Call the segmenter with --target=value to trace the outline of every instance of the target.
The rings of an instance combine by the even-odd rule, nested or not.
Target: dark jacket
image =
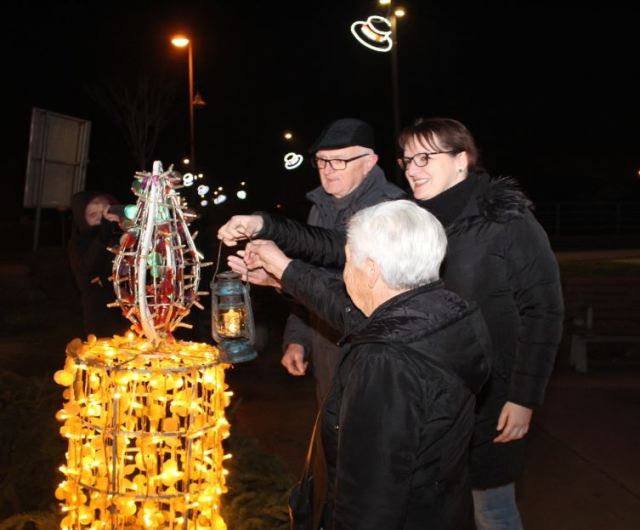
[[[387,181],[383,171],[378,165],[374,165],[368,175],[354,191],[345,197],[338,199],[330,195],[320,186],[309,192],[306,197],[313,204],[307,220],[309,225],[345,231],[349,220],[358,210],[390,200],[404,198],[405,194],[401,189]],[[336,344],[341,335],[321,318],[295,304],[288,318],[283,335],[283,346],[284,350],[290,344],[301,344],[308,355],[311,351],[312,357],[318,403],[322,401],[332,377],[339,354],[339,349]],[[342,271],[333,268],[333,274],[338,278]]]
[[[129,325],[118,308],[108,308],[107,304],[115,301],[116,297],[110,277],[112,272],[113,254],[106,248],[118,244],[121,231],[117,224],[103,218],[99,226],[92,227],[86,223],[84,215],[87,204],[95,197],[102,194],[98,192],[85,191],[74,194],[72,202],[73,221],[68,249],[71,266],[81,297],[84,333],[91,333],[101,337],[124,333]],[[116,204],[117,200],[107,195],[110,202]]]
[[[479,397],[471,455],[471,477],[473,486],[481,488],[494,487],[512,482],[521,474],[524,464],[524,440],[499,444],[491,442],[498,435],[495,429],[501,409],[508,400],[532,408],[541,404],[554,361],[562,330],[563,308],[558,266],[545,233],[531,212],[531,204],[510,179],[492,179],[487,175],[471,174],[468,196],[452,222],[447,222],[448,250],[442,274],[446,287],[466,299],[476,302],[483,314],[492,339],[492,376]],[[344,263],[344,236],[339,233],[304,226],[289,220],[264,215],[265,225],[259,237],[273,239],[289,255],[320,265],[339,265]],[[438,196],[440,202],[456,192],[453,188]],[[443,218],[450,212],[433,210],[437,218]],[[430,201],[423,201],[420,205],[430,210]]]
[[[442,275],[447,287],[466,299],[475,301],[481,309],[491,335],[493,345],[491,378],[479,396],[476,413],[476,427],[472,441],[471,460],[471,477],[473,486],[481,488],[498,486],[516,481],[524,467],[525,440],[496,444],[491,441],[497,436],[496,425],[501,411],[507,400],[532,409],[541,405],[562,333],[563,306],[558,266],[546,234],[531,212],[531,204],[509,179],[491,180],[487,175],[472,175],[467,178],[476,180],[465,206],[455,220],[447,227],[448,249]]]
[[[429,529],[472,529],[472,502],[467,470],[469,442],[473,431],[475,396],[488,376],[489,338],[479,311],[437,282],[400,294],[381,305],[367,318],[351,303],[341,282],[333,279],[321,270],[294,260],[282,277],[283,288],[346,334],[342,339],[339,369],[323,408],[320,426],[327,473],[326,492],[324,530]]]

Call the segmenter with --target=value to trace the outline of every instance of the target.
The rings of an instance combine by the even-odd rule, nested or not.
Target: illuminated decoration
[[[174,186],[181,181],[172,169],[163,173],[161,163],[155,161],[153,173],[138,173],[132,190],[139,196],[136,217],[121,238],[113,266],[114,287],[118,300],[112,305],[120,305],[125,317],[132,321],[135,333],[143,334],[153,342],[163,339],[181,325],[189,326],[181,323],[193,304],[202,308],[198,301],[199,292],[198,287],[200,279],[200,257],[187,226],[187,218],[192,215],[185,212]]]
[[[207,206],[208,204],[208,200],[204,199],[205,200],[201,200],[200,204],[202,205],[200,206]]]
[[[64,369],[55,373],[55,380],[66,388],[63,394],[67,401],[55,417],[64,423],[59,432],[69,441],[66,464],[60,468],[66,477],[56,490],[56,498],[62,502],[63,519],[61,525],[62,530],[135,529],[159,530],[168,528],[225,530],[226,526],[220,514],[220,496],[226,491],[224,461],[231,456],[223,453],[222,440],[229,436],[229,425],[223,413],[231,398],[223,379],[226,366],[218,361],[219,350],[206,344],[165,342],[155,346],[131,336],[100,340],[91,335],[86,343],[76,339],[67,345],[67,358]]]
[[[217,195],[213,200],[214,204],[217,205],[224,203],[227,199],[227,196],[223,194],[219,194],[221,195]]]
[[[152,173],[138,173],[132,189],[139,199],[127,215],[124,234],[115,252],[113,281],[118,300],[116,304],[133,323],[132,331],[125,336],[98,339],[91,334],[86,342],[75,339],[67,345],[65,367],[54,375],[55,381],[64,387],[65,404],[56,416],[63,424],[59,432],[68,440],[67,463],[60,468],[66,477],[55,491],[64,515],[61,530],[179,530],[227,530],[220,513],[220,496],[225,492],[226,473],[222,463],[232,455],[224,455],[222,442],[229,434],[229,425],[223,414],[231,395],[224,382],[224,371],[229,365],[219,348],[205,344],[176,341],[172,334],[193,305],[202,307],[198,302],[200,274],[200,258],[187,225],[188,215],[176,191],[181,179],[171,168],[164,172],[160,163],[155,161]]]
[[[233,363],[242,362],[254,359],[258,355],[253,346],[255,339],[255,329],[249,294],[248,286],[243,284],[238,273],[229,271],[218,274],[211,283],[212,303],[212,334],[214,338],[224,352],[227,359]]]
[[[197,191],[199,196],[203,197],[208,193],[210,189],[209,186],[203,184],[198,186]]]
[[[360,21],[354,22],[351,26],[351,32],[358,41],[365,46],[375,51],[382,52],[386,52],[390,51],[393,45],[392,37],[391,24],[385,17],[374,15],[368,18],[366,22]]]
[[[186,188],[192,186],[196,178],[195,176],[190,173],[185,173],[182,178],[183,184]]]
[[[289,152],[284,157],[284,165],[285,169],[290,170],[295,169],[301,165],[304,159],[303,156],[294,152]]]
[[[247,192],[244,190],[239,190],[237,193],[237,197],[242,200],[245,200],[247,196]]]

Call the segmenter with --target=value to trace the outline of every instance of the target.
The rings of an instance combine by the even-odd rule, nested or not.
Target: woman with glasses
[[[404,171],[417,203],[435,215],[445,226],[449,244],[442,274],[446,287],[468,300],[476,301],[481,310],[491,334],[493,345],[491,378],[478,397],[475,428],[471,446],[470,465],[477,529],[517,529],[522,527],[515,499],[514,481],[521,475],[524,465],[524,438],[529,428],[533,409],[541,405],[561,335],[563,310],[558,267],[545,233],[531,212],[532,206],[510,178],[493,179],[481,169],[476,143],[465,126],[457,120],[435,118],[418,120],[402,131],[399,140],[404,155],[398,162]]]
[[[404,155],[398,160],[405,173],[417,204],[434,214],[446,229],[449,249],[441,273],[446,287],[467,300],[476,302],[484,317],[493,343],[491,376],[477,400],[476,421],[470,452],[470,475],[473,491],[476,525],[478,529],[518,529],[522,527],[515,499],[514,483],[524,469],[524,439],[529,429],[533,410],[541,405],[562,332],[563,309],[558,266],[545,233],[531,212],[532,204],[509,178],[492,179],[480,166],[478,150],[471,134],[462,123],[452,119],[433,118],[418,120],[401,132],[399,140]],[[234,217],[219,231],[219,237],[228,243],[258,232],[254,237],[274,240],[287,255],[325,266],[344,263],[344,239],[338,234],[306,227],[289,220],[275,220],[266,214]]]

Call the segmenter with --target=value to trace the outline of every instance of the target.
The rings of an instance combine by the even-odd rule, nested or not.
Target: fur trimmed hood
[[[477,174],[478,181],[473,192],[471,199],[454,225],[467,222],[472,218],[479,217],[486,219],[492,222],[503,223],[513,219],[520,218],[528,211],[533,210],[533,204],[521,190],[516,180],[508,177],[502,177],[493,179],[487,174]]]

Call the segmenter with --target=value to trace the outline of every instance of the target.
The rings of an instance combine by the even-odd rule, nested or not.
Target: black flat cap
[[[375,149],[375,138],[373,128],[368,124],[360,120],[352,118],[345,118],[334,121],[327,126],[309,149],[309,153],[313,154],[320,150],[324,150],[339,149],[354,146],[360,146],[371,149]]]

